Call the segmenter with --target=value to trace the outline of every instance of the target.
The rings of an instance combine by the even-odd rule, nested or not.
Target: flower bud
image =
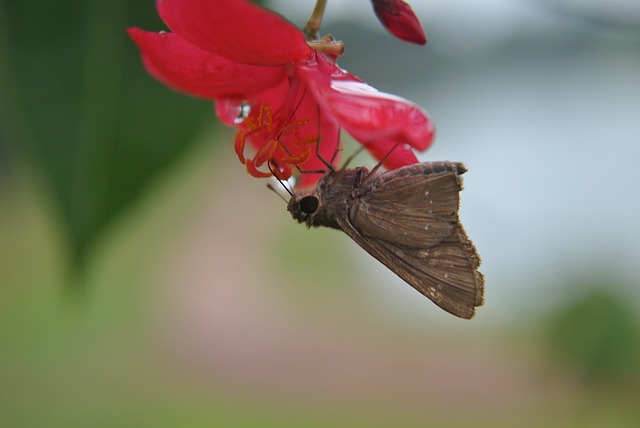
[[[372,0],[373,7],[378,18],[385,28],[392,34],[402,40],[413,43],[424,45],[427,41],[426,35],[418,19],[408,3],[402,0]]]

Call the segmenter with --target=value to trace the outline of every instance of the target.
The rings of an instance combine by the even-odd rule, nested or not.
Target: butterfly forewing
[[[437,244],[452,234],[454,227],[458,221],[459,192],[461,187],[460,178],[454,173],[412,176],[395,179],[392,172],[383,174],[370,188],[363,188],[368,191],[354,201],[349,211],[350,222],[355,225],[366,226],[360,228],[363,236],[379,239],[404,246],[419,248],[429,247]],[[386,175],[391,175],[387,181],[382,180]]]

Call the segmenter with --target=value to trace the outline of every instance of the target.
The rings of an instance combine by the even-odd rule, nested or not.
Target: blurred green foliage
[[[71,260],[76,268],[81,266],[87,252],[106,226],[143,192],[152,178],[180,157],[188,149],[205,119],[214,120],[210,101],[195,100],[169,90],[154,80],[144,71],[136,48],[126,35],[125,27],[136,26],[149,30],[167,29],[157,16],[153,1],[123,0],[62,0],[54,3],[44,0],[0,0],[0,142],[11,155],[26,158],[28,164],[35,167],[42,180],[46,182],[66,232]]]
[[[529,356],[539,354],[541,342],[520,328],[515,341],[503,338],[505,322],[491,329],[486,323],[464,324],[465,335],[452,329],[445,316],[426,322],[415,319],[417,334],[379,316],[370,319],[357,311],[367,287],[346,294],[338,290],[354,286],[366,276],[362,265],[352,263],[343,251],[346,239],[334,231],[307,230],[283,216],[270,215],[284,212],[284,206],[260,184],[246,179],[232,152],[221,146],[201,144],[183,158],[119,224],[109,230],[110,239],[99,242],[100,255],[90,263],[87,297],[77,306],[61,300],[57,231],[49,224],[50,208],[39,184],[24,179],[21,187],[0,190],[0,427],[35,427],[413,427],[636,427],[639,416],[637,403],[638,389],[610,389],[604,395],[578,384],[566,384],[562,376],[552,377]],[[192,324],[192,299],[207,301],[211,296],[224,298],[224,292],[197,296],[189,282],[194,268],[189,254],[193,235],[215,236],[196,265],[224,256],[236,240],[254,242],[256,259],[242,242],[239,251],[247,254],[257,280],[249,285],[272,311],[251,313],[251,298],[241,292],[232,299],[234,319],[207,318]],[[227,359],[215,356],[227,347],[239,347],[239,366],[260,365],[265,356],[254,345],[256,340],[277,346],[279,360],[272,383],[246,377],[243,371],[228,371]],[[265,205],[273,230],[263,232],[268,239],[259,239],[253,228],[239,228],[255,211],[234,209],[234,200]],[[421,367],[436,374],[426,385],[389,383],[407,363],[416,365],[415,377],[422,378]],[[274,266],[285,242],[293,240],[292,231],[298,231],[298,254],[288,253],[279,262],[285,271],[265,273],[262,256],[268,255],[268,266]],[[272,327],[274,313],[308,335],[301,345],[287,341],[288,334]],[[298,260],[309,269],[322,265],[326,271],[320,278],[303,276]],[[334,372],[345,374],[346,383],[332,386],[323,379]],[[213,179],[223,172],[232,183],[242,182],[243,193],[223,182]],[[262,336],[232,336],[239,324]],[[358,352],[362,359],[349,358],[343,347]],[[209,277],[215,290],[225,278]],[[316,374],[315,381],[300,372],[304,367]],[[325,338],[318,326],[327,324],[331,334]],[[302,351],[306,347],[318,353],[317,360]],[[212,214],[226,211],[227,215],[214,221]],[[204,224],[213,226],[218,231],[209,235]],[[214,133],[202,136],[204,141],[214,140]],[[234,233],[224,233],[235,220]],[[281,295],[266,293],[268,289],[281,291]],[[425,312],[433,308],[424,300]],[[184,337],[200,337],[200,343]],[[363,347],[349,348],[354,341]]]
[[[547,327],[547,336],[551,354],[560,367],[579,376],[589,383],[630,383],[637,380],[640,363],[640,331],[637,318],[632,306],[625,301],[616,291],[614,284],[602,284],[594,286],[581,298],[568,302],[551,317]]]

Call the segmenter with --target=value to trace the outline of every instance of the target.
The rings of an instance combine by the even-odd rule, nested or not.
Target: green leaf
[[[149,30],[167,29],[158,18],[152,1],[126,0],[62,0],[55,2],[44,0],[0,0],[0,144],[7,141],[12,152],[21,154],[38,169],[50,188],[68,235],[70,257],[76,269],[81,267],[91,247],[114,219],[139,197],[152,178],[169,166],[187,150],[205,121],[214,120],[212,104],[173,92],[151,78],[143,69],[137,49],[124,32],[128,26],[136,26]]]
[[[598,384],[605,382],[616,384],[627,381],[631,383],[635,380],[640,363],[640,330],[634,309],[617,290],[616,284],[605,281],[593,285],[585,284],[581,288],[587,290],[583,296],[567,303],[552,315],[547,324],[547,340],[552,360],[565,370],[575,373],[589,383]]]

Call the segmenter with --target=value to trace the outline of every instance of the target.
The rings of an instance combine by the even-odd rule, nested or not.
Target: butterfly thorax
[[[362,166],[357,168],[336,171],[328,170],[313,189],[294,192],[288,204],[288,209],[296,220],[301,223],[305,223],[308,227],[317,227],[321,226],[341,229],[337,219],[346,217],[350,202],[353,198],[354,191],[368,174],[368,170]]]

